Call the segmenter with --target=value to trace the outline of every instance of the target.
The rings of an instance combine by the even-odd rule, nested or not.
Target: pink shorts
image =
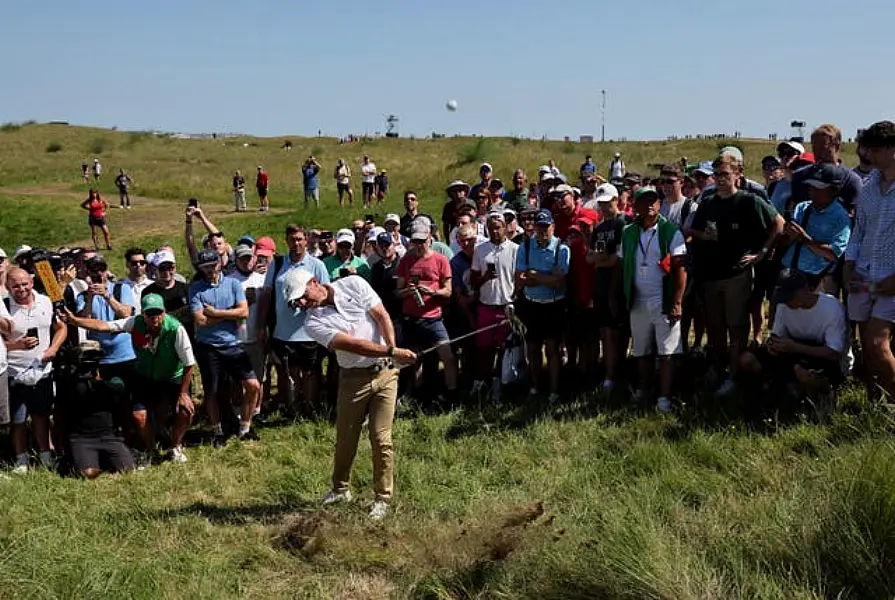
[[[867,291],[849,293],[847,305],[849,320],[857,322],[866,322],[873,318],[892,323],[895,323],[895,297],[889,296],[873,296]]]
[[[506,340],[508,333],[508,324],[504,325],[480,332],[476,335],[476,345],[480,348],[491,348],[502,347]],[[505,310],[503,306],[494,306],[479,304],[477,312],[477,321],[476,325],[477,329],[494,325],[506,319]]]

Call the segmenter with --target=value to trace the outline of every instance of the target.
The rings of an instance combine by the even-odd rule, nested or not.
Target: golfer
[[[375,498],[369,516],[376,521],[387,515],[393,488],[394,466],[392,430],[398,387],[398,372],[389,359],[408,364],[416,361],[416,355],[411,350],[395,347],[395,331],[391,320],[380,299],[363,277],[354,276],[342,278],[329,284],[320,284],[308,270],[294,269],[285,276],[284,289],[287,302],[292,306],[310,310],[305,326],[311,338],[335,353],[340,368],[338,386],[335,454],[331,489],[323,500],[323,505],[351,501],[349,487],[350,473],[364,419],[369,415],[369,432],[372,449]]]

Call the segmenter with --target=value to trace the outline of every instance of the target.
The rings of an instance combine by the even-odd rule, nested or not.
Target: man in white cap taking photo
[[[392,441],[392,428],[398,388],[398,371],[391,362],[410,364],[416,361],[416,355],[410,350],[396,347],[394,326],[380,299],[362,277],[346,277],[328,284],[320,284],[308,270],[294,269],[285,276],[284,292],[287,304],[309,311],[305,327],[308,334],[318,343],[335,352],[340,367],[337,404],[335,456],[331,489],[322,501],[324,505],[350,501],[352,497],[349,489],[350,473],[364,419],[369,416],[369,432],[373,456],[374,487],[375,495],[370,517],[376,520],[382,519],[387,513],[393,490],[394,460]]]

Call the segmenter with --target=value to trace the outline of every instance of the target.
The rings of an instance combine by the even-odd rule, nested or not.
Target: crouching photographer
[[[121,434],[120,424],[116,419],[124,388],[123,382],[117,378],[107,381],[102,380],[99,374],[100,360],[104,353],[97,341],[86,341],[67,349],[58,364],[60,380],[66,383],[58,395],[56,415],[65,429],[65,440],[76,471],[86,479],[95,479],[103,472],[128,472],[134,470],[133,457]]]

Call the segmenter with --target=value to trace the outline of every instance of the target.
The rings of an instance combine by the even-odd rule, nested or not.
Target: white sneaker
[[[177,446],[171,449],[171,458],[174,463],[183,464],[187,462],[187,458],[181,446]]]
[[[660,413],[665,414],[671,413],[673,411],[673,407],[671,401],[668,397],[660,397],[657,402],[657,409]]]
[[[353,498],[350,490],[347,490],[340,492],[334,490],[330,490],[323,499],[321,503],[324,506],[338,503],[351,502]]]
[[[722,397],[731,395],[737,391],[738,387],[736,383],[731,379],[726,379],[721,385],[715,393],[715,396]]]
[[[484,381],[480,380],[474,380],[470,393],[470,395],[475,395],[481,392],[484,387]]]
[[[29,472],[29,468],[28,464],[18,464],[12,469],[11,473],[15,475],[24,475]]]
[[[372,519],[377,521],[382,519],[386,516],[388,512],[389,506],[387,502],[380,500],[378,500],[373,503],[369,516]]]

